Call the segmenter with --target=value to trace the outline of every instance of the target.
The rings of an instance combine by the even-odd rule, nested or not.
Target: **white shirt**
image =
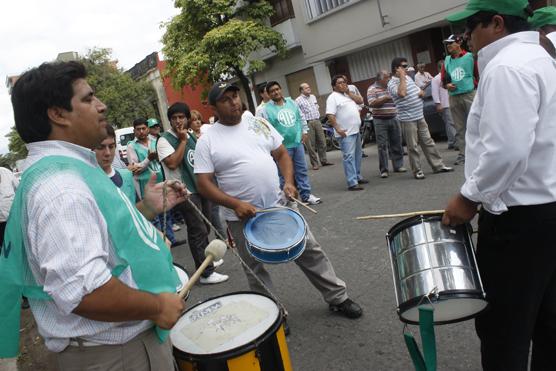
[[[0,166],[0,222],[5,222],[8,218],[10,209],[14,199],[16,189],[19,183],[18,179],[14,175],[10,170]]]
[[[467,121],[465,174],[466,180],[461,189],[462,196],[480,203],[491,213],[502,214],[509,206],[543,204],[556,201],[556,83],[556,63],[539,44],[538,32],[519,32],[505,37],[481,49],[478,54],[478,65],[481,78]]]
[[[556,48],[556,31],[554,32],[553,32],[546,34],[546,37],[551,41],[555,48]]]
[[[442,108],[450,108],[449,101],[449,94],[447,89],[442,86],[441,78],[441,74],[439,73],[432,79],[431,84],[431,93],[433,100],[436,104],[441,104]]]
[[[24,217],[27,225],[27,232],[24,239],[29,266],[37,283],[52,297],[53,301],[29,300],[40,334],[44,337],[47,348],[52,351],[59,352],[66,348],[69,343],[69,338],[80,337],[88,341],[104,344],[122,344],[154,325],[149,321],[136,321],[112,323],[91,320],[72,313],[81,301],[83,297],[106,283],[111,277],[111,271],[118,263],[108,232],[106,223],[88,186],[79,176],[64,172],[42,177],[29,192],[26,206],[27,212]],[[95,153],[89,149],[61,141],[44,141],[27,144],[29,154],[23,166],[24,170],[44,157],[51,155],[60,155],[77,159],[93,167],[98,166]],[[137,287],[131,275],[130,269],[126,268],[118,278],[123,283],[133,288]]]
[[[344,130],[348,136],[358,133],[361,123],[359,112],[359,106],[349,97],[344,94],[334,91],[327,97],[326,108],[326,114],[334,115],[336,117],[336,121],[339,127]],[[335,136],[339,138],[339,135],[335,132]]]
[[[219,188],[225,193],[233,197],[249,203],[260,209],[276,206],[280,198],[278,171],[271,152],[279,148],[283,141],[282,137],[271,124],[262,118],[250,116],[242,117],[240,124],[229,126],[218,123],[199,139],[196,147],[195,158],[195,173],[215,173]],[[238,220],[233,210],[223,207],[225,220]]]
[[[172,146],[164,137],[160,137],[157,143],[157,151],[160,163],[161,163],[163,168],[166,180],[173,180],[182,181],[181,170],[181,166],[177,166],[177,168],[173,170],[169,168],[164,161],[164,159],[173,154],[175,150]],[[177,136],[172,128],[167,131],[172,135],[177,138]]]
[[[423,73],[417,72],[415,75],[414,80],[415,84],[420,88],[423,89],[426,87],[427,83],[433,79],[432,75],[426,71]]]

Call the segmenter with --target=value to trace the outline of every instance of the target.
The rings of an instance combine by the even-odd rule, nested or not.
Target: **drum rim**
[[[278,249],[269,249],[261,247],[246,240],[247,245],[259,251],[272,254],[273,253],[277,253],[286,252],[295,248],[301,244],[305,244],[306,242],[307,236],[305,235],[300,241],[296,243],[291,245],[290,247]]]
[[[302,214],[298,211],[288,207],[283,207],[282,210],[276,210],[271,212],[276,212],[291,211],[300,218],[303,223],[303,232],[300,238],[295,242],[290,244],[289,247],[286,247],[278,249],[269,250],[269,252],[274,252],[272,251],[278,252],[282,250],[288,250],[302,242],[306,237],[308,228],[307,227],[307,223],[305,219]],[[252,242],[251,242],[246,231],[250,228],[253,223],[257,218],[257,216],[254,216],[246,221],[243,230],[244,237],[247,243],[252,245],[260,249],[264,249]]]
[[[269,264],[280,264],[285,263],[296,260],[305,250],[306,246],[306,241],[304,241],[301,247],[299,252],[295,255],[291,257],[287,260],[273,261],[264,260],[255,255],[251,250],[250,247],[254,247],[252,245],[248,244],[247,243],[246,249],[247,247],[248,251],[253,258],[262,263]],[[280,252],[282,253],[291,251],[301,245],[301,243],[298,244],[286,250]],[[277,255],[276,252],[278,251],[274,251],[269,254],[264,254],[267,255]]]
[[[172,262],[173,265],[178,267],[183,270],[186,274],[188,278],[188,281],[190,278],[189,273],[185,267],[178,263],[174,262]],[[184,300],[187,300],[191,292],[191,290],[188,290],[184,297]],[[184,285],[185,287],[185,282],[182,286],[182,289]]]
[[[271,326],[262,334],[256,340],[228,350],[223,352],[207,354],[201,354],[189,353],[179,349],[173,345],[172,346],[174,356],[179,359],[190,361],[211,359],[214,360],[225,360],[238,357],[247,353],[256,348],[273,334],[277,332],[284,320],[284,315],[283,310],[273,298],[266,294],[250,291],[238,291],[212,297],[189,308],[190,309],[182,314],[184,315],[198,306],[208,301],[220,298],[227,296],[231,296],[239,294],[249,294],[262,296],[271,300],[278,308],[278,316]]]
[[[419,221],[441,220],[443,214],[439,213],[434,214],[422,214],[414,216],[404,219],[397,223],[389,229],[387,236],[392,236],[396,234],[400,231],[414,225],[418,224]]]
[[[488,308],[489,304],[485,297],[485,293],[479,290],[447,290],[437,293],[441,300],[435,299],[431,299],[432,303],[443,301],[442,296],[454,299],[469,299],[469,298],[482,300],[486,304],[484,308],[473,314],[452,320],[442,321],[434,321],[433,325],[441,325],[462,322],[473,318],[477,316]],[[410,309],[412,309],[421,302],[426,303],[428,301],[421,296],[407,300],[398,306],[397,311],[400,321],[408,324],[419,325],[419,321],[413,321],[402,317],[403,313]]]

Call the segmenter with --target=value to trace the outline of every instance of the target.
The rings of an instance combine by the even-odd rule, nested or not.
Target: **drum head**
[[[175,263],[174,262],[174,267],[179,278],[180,282],[180,284],[176,286],[176,291],[179,292],[189,280],[189,277],[184,267]]]
[[[280,316],[280,309],[273,300],[265,296],[254,293],[237,293],[214,298],[206,301],[193,307],[182,316],[171,330],[170,336],[173,346],[180,351],[193,356],[202,356],[211,355],[233,351],[242,348],[252,346],[255,340],[259,340],[278,320]]]
[[[306,230],[306,223],[302,216],[297,212],[287,208],[283,209],[257,213],[257,215],[249,220],[245,223],[244,232],[245,238],[251,244],[263,250],[281,250],[298,244],[305,238]]]
[[[481,296],[478,292],[477,294],[441,294],[439,299],[433,302],[434,314],[433,321],[435,325],[454,323],[464,321],[474,317],[485,309],[488,303]],[[407,307],[407,305],[400,306],[399,318],[404,322],[412,324],[419,324],[419,306],[416,302],[412,307],[402,312],[402,307]],[[428,304],[425,300],[423,303]]]

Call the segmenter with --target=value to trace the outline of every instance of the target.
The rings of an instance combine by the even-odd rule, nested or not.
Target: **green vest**
[[[113,169],[119,173],[122,178],[123,183],[120,188],[122,191],[129,199],[133,203],[137,203],[137,197],[133,179],[133,175],[132,172],[126,169]]]
[[[109,235],[120,264],[113,268],[112,275],[118,277],[129,265],[134,280],[140,290],[153,293],[176,292],[176,287],[180,282],[173,266],[172,255],[160,235],[148,220],[141,215],[134,205],[100,168],[91,166],[79,160],[63,156],[49,156],[40,160],[24,172],[15,196],[5,230],[4,243],[0,251],[0,358],[16,356],[19,348],[20,306],[21,296],[41,300],[51,300],[50,296],[36,283],[28,264],[24,239],[27,232],[25,221],[27,195],[34,185],[50,175],[62,172],[75,174],[83,179],[91,191],[107,225]],[[167,337],[169,331],[157,329],[157,333],[161,341]]]
[[[155,160],[150,162],[147,169],[141,173],[136,176],[140,189],[140,194],[141,200],[144,196],[144,189],[150,178],[153,173],[157,174],[157,183],[163,181],[162,170],[159,162]],[[132,145],[137,155],[139,163],[143,161],[148,157],[149,151],[156,152],[156,141],[154,141],[149,138],[149,149],[137,142],[137,138],[133,141],[128,143],[128,145]]]
[[[283,143],[286,148],[292,148],[296,147],[301,143],[303,127],[301,113],[296,103],[289,97],[284,99],[284,104],[281,106],[268,102],[264,107],[269,121],[273,126],[283,137]]]
[[[445,71],[449,74],[451,81],[457,88],[453,91],[449,91],[449,95],[458,95],[470,92],[474,90],[474,58],[471,53],[467,53],[459,58],[454,59],[450,56],[447,56],[445,60]]]
[[[195,152],[197,137],[192,133],[190,133],[186,144],[186,148],[180,166],[182,181],[186,186],[188,190],[192,193],[198,193],[196,183],[196,178],[194,172],[194,152]],[[168,132],[164,132],[162,135],[163,139],[164,137],[174,149],[177,149],[180,141],[177,137]]]

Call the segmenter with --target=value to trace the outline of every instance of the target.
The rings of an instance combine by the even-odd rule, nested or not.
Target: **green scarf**
[[[27,232],[25,222],[27,195],[34,185],[47,177],[61,172],[74,174],[82,178],[91,191],[107,225],[109,235],[120,264],[112,269],[112,275],[118,277],[129,265],[134,280],[140,290],[154,293],[175,292],[179,280],[174,268],[170,251],[152,225],[139,212],[134,205],[100,168],[95,168],[79,160],[63,156],[49,156],[40,160],[24,172],[13,203],[7,223],[3,245],[0,251],[0,357],[13,357],[17,355],[19,347],[20,307],[21,296],[42,300],[51,300],[50,296],[36,283],[28,264],[24,239]],[[162,342],[167,337],[168,331],[156,328],[158,337]]]

